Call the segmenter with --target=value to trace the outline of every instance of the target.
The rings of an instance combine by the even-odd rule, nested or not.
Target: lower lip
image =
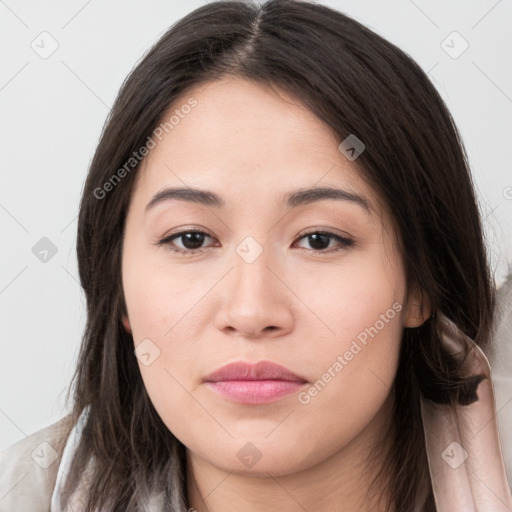
[[[302,382],[278,380],[259,380],[255,381],[243,380],[232,380],[228,381],[208,382],[206,384],[216,392],[237,403],[252,404],[262,404],[274,402],[284,396],[295,392],[307,383]]]

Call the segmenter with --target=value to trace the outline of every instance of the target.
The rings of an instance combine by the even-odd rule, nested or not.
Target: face
[[[194,456],[226,471],[256,474],[290,474],[316,465],[353,442],[384,409],[397,368],[402,328],[420,325],[417,297],[409,295],[391,221],[375,192],[363,181],[354,161],[349,161],[338,148],[341,141],[313,114],[290,97],[237,78],[227,77],[191,90],[163,118],[168,119],[177,108],[194,102],[194,108],[181,108],[178,122],[158,137],[138,173],[128,213],[123,244],[122,277],[127,313],[123,324],[132,334],[141,374],[149,396],[164,423]],[[262,387],[251,387],[253,400],[223,393],[203,379],[220,367],[236,361],[252,362],[275,361],[304,379],[287,387],[282,382],[266,384],[289,391],[269,398]],[[347,192],[335,198],[299,196],[287,201],[296,190],[329,187]],[[146,208],[156,195],[166,188],[184,188],[188,196],[162,198]],[[222,203],[192,200],[191,188],[216,194]],[[251,466],[247,454],[258,460]]]

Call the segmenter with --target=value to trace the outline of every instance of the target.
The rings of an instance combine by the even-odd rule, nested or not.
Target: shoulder
[[[23,510],[29,510],[33,512],[48,512],[50,508],[51,498],[66,439],[71,429],[71,416],[67,415],[56,422],[42,429],[15,443],[0,453],[0,512],[7,512]]]

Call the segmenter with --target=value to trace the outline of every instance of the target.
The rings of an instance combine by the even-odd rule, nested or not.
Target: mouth
[[[247,404],[262,404],[274,402],[285,396],[295,392],[308,383],[305,378],[278,364],[268,361],[261,361],[255,364],[238,361],[221,367],[203,380],[210,389],[233,402]]]

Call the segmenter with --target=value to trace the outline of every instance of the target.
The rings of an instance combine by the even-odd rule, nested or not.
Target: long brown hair
[[[87,176],[80,207],[77,238],[78,273],[87,299],[87,321],[73,383],[73,425],[87,406],[89,412],[69,476],[69,491],[74,489],[89,459],[95,459],[85,511],[143,510],[150,491],[161,493],[166,510],[186,511],[185,448],[164,424],[148,398],[134,354],[133,340],[120,321],[126,312],[121,281],[121,251],[126,215],[139,165],[125,166],[146,143],[170,106],[190,88],[228,73],[281,89],[296,97],[338,135],[340,142],[352,133],[365,143],[365,150],[356,161],[362,177],[375,189],[390,210],[397,230],[409,288],[416,285],[428,296],[434,315],[420,327],[403,331],[399,366],[392,392],[394,401],[391,444],[375,486],[387,473],[390,510],[411,512],[420,488],[429,478],[419,403],[420,392],[442,403],[455,403],[463,389],[454,363],[441,345],[435,311],[442,311],[479,345],[485,348],[491,335],[494,289],[484,244],[481,220],[464,145],[445,103],[421,68],[403,51],[346,15],[310,1],[270,0],[262,4],[238,1],[214,1],[191,12],[172,26],[138,64],[124,82],[105,126]],[[122,167],[127,172],[104,193],[106,184]]]

